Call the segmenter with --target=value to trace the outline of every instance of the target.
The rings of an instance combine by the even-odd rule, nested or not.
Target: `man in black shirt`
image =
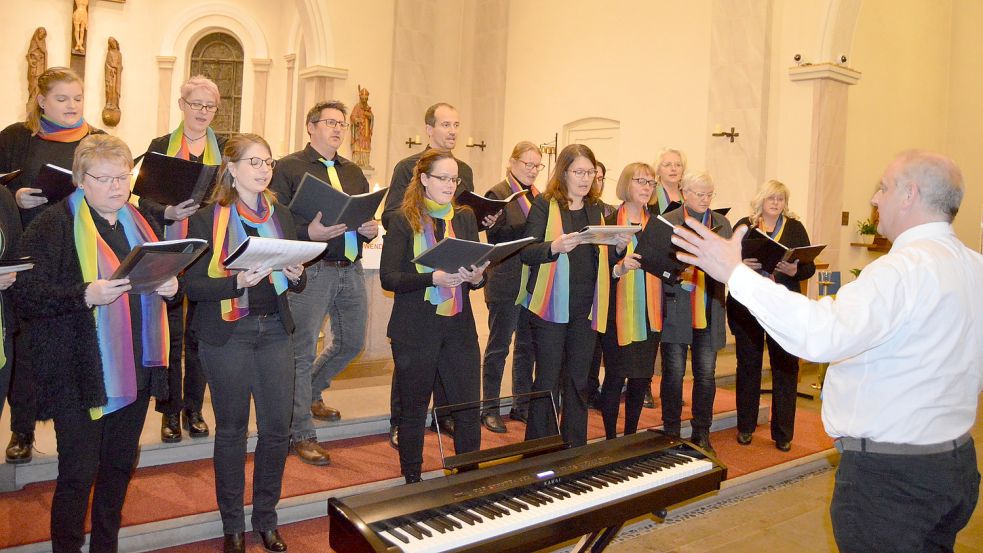
[[[328,242],[324,257],[306,268],[307,284],[302,292],[290,294],[288,298],[296,326],[294,336],[295,388],[291,440],[292,448],[302,461],[316,465],[327,465],[330,461],[329,455],[317,442],[312,418],[331,421],[340,420],[340,412],[323,404],[321,393],[330,383],[364,348],[367,314],[367,299],[361,262],[362,245],[378,235],[378,221],[366,221],[355,231],[346,231],[346,225],[323,226],[320,213],[311,221],[294,214],[298,239]],[[302,150],[284,157],[276,165],[270,186],[284,206],[291,202],[305,173],[309,173],[350,195],[369,192],[368,182],[358,165],[336,154],[345,136],[347,109],[340,101],[318,102],[307,112],[306,123],[311,142]],[[331,345],[315,356],[318,338],[325,316],[330,319],[332,337]]]

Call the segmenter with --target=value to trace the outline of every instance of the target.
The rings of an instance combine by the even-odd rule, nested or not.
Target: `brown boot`
[[[320,447],[315,438],[311,438],[302,441],[294,442],[292,447],[294,452],[300,459],[303,463],[319,466],[325,466],[330,464],[330,457],[326,451]]]
[[[13,432],[10,440],[6,449],[6,462],[12,464],[20,464],[29,463],[32,459],[33,452],[34,432],[23,433],[17,432]]]
[[[311,411],[313,418],[324,421],[336,421],[340,420],[341,416],[339,411],[333,408],[326,406],[322,400],[317,400],[311,403]]]

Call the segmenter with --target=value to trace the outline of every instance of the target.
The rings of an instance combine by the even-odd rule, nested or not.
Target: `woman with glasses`
[[[709,451],[713,451],[709,438],[715,389],[714,377],[717,351],[725,346],[724,284],[716,281],[695,267],[689,267],[681,276],[681,283],[664,287],[664,319],[661,339],[662,359],[661,401],[664,430],[668,435],[679,436],[681,431],[682,385],[688,350],[692,351],[693,388],[691,403],[692,408],[691,441]],[[731,225],[724,216],[709,209],[714,194],[714,184],[708,172],[686,173],[679,187],[684,205],[664,215],[674,225],[682,225],[686,216],[695,219],[728,239],[732,233]]]
[[[532,340],[527,317],[514,301],[518,293],[522,265],[519,256],[511,256],[488,270],[484,296],[489,313],[488,320],[489,336],[483,360],[483,398],[486,402],[482,416],[482,424],[491,431],[501,433],[508,431],[499,413],[498,399],[507,355],[514,333],[515,339],[512,363],[512,395],[529,393],[532,385],[533,355]],[[522,190],[530,191],[508,205],[492,227],[487,230],[488,243],[507,242],[523,238],[526,220],[533,201],[539,193],[534,184],[543,166],[541,149],[530,141],[521,141],[515,145],[507,164],[505,180],[492,187],[486,195],[491,198],[502,199]],[[527,419],[528,404],[520,399],[512,407],[510,418],[524,423]]]
[[[595,186],[596,162],[593,152],[583,144],[570,144],[561,151],[544,193],[534,200],[526,225],[525,234],[538,240],[520,252],[524,268],[519,300],[529,313],[536,359],[533,392],[560,392],[562,396],[562,418],[559,431],[564,440],[574,446],[585,445],[587,433],[588,372],[598,333],[606,330],[610,276],[609,247],[587,244],[578,230],[586,226],[603,224],[603,214]],[[553,404],[542,399],[533,399],[530,403],[526,440],[546,437],[556,433]],[[628,236],[620,235],[618,244],[623,251],[628,242]]]
[[[291,336],[294,325],[285,292],[302,289],[304,282],[302,264],[276,271],[260,266],[244,271],[228,270],[221,261],[249,236],[296,240],[293,218],[268,189],[274,163],[267,142],[256,134],[241,134],[228,139],[209,205],[191,217],[188,236],[207,240],[211,249],[188,269],[183,279],[189,299],[198,303],[190,328],[198,339],[201,362],[210,390],[216,424],[214,459],[216,494],[225,534],[224,551],[245,551],[244,495],[246,450],[251,398],[255,404],[258,436],[254,459],[252,527],[268,551],[286,551],[286,546],[277,530],[277,507],[289,442],[294,378]]]
[[[166,395],[167,321],[164,302],[179,302],[177,278],[173,278],[148,295],[130,295],[128,279],[108,280],[133,246],[159,240],[153,219],[145,217],[128,202],[133,159],[129,148],[117,137],[102,134],[85,137],[75,150],[72,174],[76,192],[39,215],[22,235],[21,252],[36,257],[34,269],[19,274],[13,291],[19,314],[30,321],[32,328],[45,329],[34,336],[33,360],[38,394],[38,419],[54,419],[59,469],[51,509],[52,551],[79,552],[84,542],[86,513],[92,496],[90,551],[116,551],[124,497],[133,471],[150,396]]]
[[[156,410],[162,414],[161,427],[161,441],[168,443],[180,442],[182,438],[182,414],[184,427],[192,438],[209,436],[209,428],[201,413],[204,399],[205,381],[199,362],[197,341],[186,329],[183,305],[176,305],[168,309],[171,337],[171,365],[168,370],[170,394],[169,400],[156,402]],[[210,126],[220,105],[220,93],[216,83],[198,74],[181,85],[178,106],[182,113],[182,121],[174,131],[152,140],[146,154],[157,153],[209,165],[220,165],[225,139],[216,135]],[[177,205],[164,206],[153,201],[141,198],[139,204],[141,208],[152,214],[165,231],[166,239],[185,239],[188,234],[188,218],[199,209],[192,198]],[[188,303],[187,320],[193,319],[195,304]],[[182,345],[184,352],[184,375],[182,381]]]
[[[663,148],[657,155],[655,168],[658,185],[650,200],[653,211],[663,214],[670,210],[678,207],[682,202],[680,191],[681,180],[686,171],[687,158],[682,151],[674,148]]]
[[[478,401],[480,397],[480,351],[469,297],[471,291],[484,285],[484,266],[461,268],[454,274],[415,264],[410,261],[446,237],[478,241],[477,222],[471,209],[458,209],[452,201],[459,181],[457,161],[449,150],[427,149],[415,166],[412,179],[405,193],[400,211],[390,219],[384,241],[380,266],[380,278],[383,289],[396,293],[388,330],[395,366],[394,385],[400,401],[398,446],[401,472],[407,483],[420,482],[422,465],[423,439],[428,405],[438,379],[443,384],[449,405]],[[454,448],[457,455],[479,449],[480,443],[479,409],[454,410],[455,429],[453,433]]]
[[[758,416],[764,346],[767,341],[772,374],[772,390],[771,437],[775,442],[775,447],[782,451],[790,451],[793,436],[798,376],[798,358],[787,352],[765,332],[757,321],[744,306],[728,295],[726,309],[729,326],[735,338],[737,361],[737,381],[738,443],[745,446],[751,443]],[[782,182],[770,180],[763,184],[751,204],[751,214],[737,222],[737,226],[743,225],[759,230],[789,248],[808,246],[810,242],[806,229],[788,208],[789,190]],[[816,270],[815,263],[791,263],[783,261],[778,263],[773,273],[764,275],[794,292],[801,293],[800,283],[812,277]],[[748,258],[743,261],[751,269],[761,272],[761,265],[756,259]]]
[[[63,67],[50,67],[38,76],[38,94],[30,100],[26,121],[13,124],[0,131],[0,173],[22,172],[6,186],[14,195],[24,228],[49,205],[48,200],[34,184],[41,169],[46,163],[71,170],[74,153],[81,140],[90,135],[103,132],[90,126],[83,117],[84,97],[82,80],[74,71]],[[16,464],[31,462],[32,456],[37,410],[30,341],[32,334],[28,321],[19,321],[15,347],[11,349],[26,353],[15,358],[12,368],[10,391],[11,417],[11,438],[6,450],[6,462]]]
[[[608,317],[608,331],[600,337],[604,348],[605,376],[600,398],[600,405],[607,439],[617,437],[617,425],[622,389],[625,389],[625,412],[624,435],[636,433],[646,391],[650,390],[662,325],[662,288],[660,279],[640,269],[639,255],[634,253],[638,241],[634,234],[623,252],[624,258],[614,266]],[[648,164],[637,162],[624,167],[617,184],[617,196],[624,202],[606,221],[612,225],[648,225],[650,218],[648,204],[656,185],[656,171]]]

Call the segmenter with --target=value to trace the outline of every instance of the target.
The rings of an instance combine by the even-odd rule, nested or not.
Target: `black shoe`
[[[207,437],[209,434],[209,428],[200,411],[186,411],[183,412],[183,427],[189,431],[189,435],[193,438]]]
[[[711,444],[708,435],[698,434],[700,435],[693,435],[690,440],[693,444],[714,455],[717,454],[716,453]]]
[[[453,417],[439,417],[439,424],[440,432],[449,437],[454,438],[455,422]],[[431,422],[429,429],[434,432],[438,432],[438,421],[434,418]]]
[[[161,440],[165,443],[176,443],[182,441],[181,422],[181,417],[179,413],[162,415],[161,430]]]
[[[32,459],[33,454],[34,432],[23,433],[17,432],[13,432],[6,450],[6,462],[12,464],[20,464],[29,463]]]
[[[409,474],[404,476],[405,482],[407,484],[411,484],[419,482],[422,480],[421,475],[417,473],[412,473],[414,474]]]
[[[776,441],[775,446],[777,449],[783,452],[788,452],[791,448],[791,441]]]
[[[482,415],[481,420],[482,425],[491,431],[497,433],[506,433],[507,429],[504,422],[499,414],[495,413],[487,413]]]
[[[523,423],[528,423],[528,413],[524,410],[520,410],[512,409],[509,415],[510,419]]]
[[[273,553],[281,553],[287,551],[287,546],[280,535],[277,529],[271,529],[273,530],[256,531],[257,536],[260,538],[266,551]]]
[[[243,532],[232,534],[224,534],[223,553],[245,553],[245,538]]]
[[[651,389],[652,388],[647,388],[645,394],[643,401],[643,407],[649,409],[655,409],[656,405]]]
[[[389,443],[392,448],[397,450],[399,449],[398,442],[398,426],[392,425],[389,430]]]
[[[737,437],[737,442],[741,445],[749,445],[752,441],[752,433],[742,432],[738,432]]]

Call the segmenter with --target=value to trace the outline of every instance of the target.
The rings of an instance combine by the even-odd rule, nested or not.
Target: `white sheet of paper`
[[[281,270],[286,267],[308,262],[322,253],[328,247],[326,243],[256,237],[250,237],[248,248],[231,264],[225,268],[232,270],[247,270],[261,268],[271,268],[275,270]]]
[[[604,245],[613,245],[617,244],[616,236],[622,234],[634,234],[640,231],[642,227],[639,225],[628,225],[624,226],[610,225],[587,226],[580,231],[584,243]]]

